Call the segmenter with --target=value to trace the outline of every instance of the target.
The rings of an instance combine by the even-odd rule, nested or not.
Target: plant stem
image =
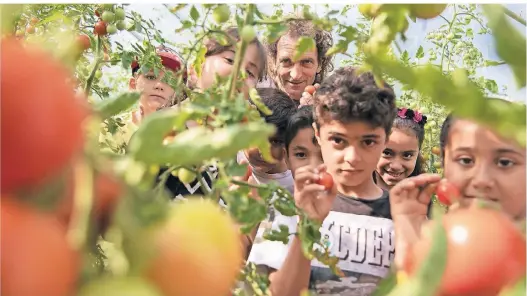
[[[247,46],[247,42],[242,39],[239,47],[236,52],[235,61],[233,67],[233,71],[231,75],[231,79],[229,88],[228,97],[230,99],[233,97],[236,90],[236,84],[238,75],[240,71],[241,64],[244,57]],[[248,4],[248,7],[244,23],[244,26],[252,25],[253,21],[253,17],[255,6],[254,4]],[[241,29],[243,28],[238,28]]]
[[[441,61],[440,66],[442,73],[443,71],[443,65],[445,50],[449,42],[448,38],[444,43],[442,48]],[[449,24],[448,34],[449,33],[450,33],[452,29],[452,27],[455,22],[457,18],[456,6],[454,4],[454,14],[452,19]]]
[[[86,161],[78,161],[74,167],[74,180],[75,180],[73,209],[72,220],[67,235],[68,240],[75,249],[81,249],[86,241],[88,231],[90,222],[90,215],[93,205],[93,193],[94,177],[93,170]]]
[[[101,56],[102,42],[100,35],[97,36],[96,53],[96,59],[94,67],[93,67],[89,77],[88,76],[84,90],[86,96],[89,96],[95,75],[97,70],[98,70],[99,66],[103,59],[102,54]]]
[[[513,12],[509,9],[504,6],[503,5],[504,12],[506,15],[520,23],[525,26],[527,26],[527,24],[526,20],[520,17],[520,16]]]

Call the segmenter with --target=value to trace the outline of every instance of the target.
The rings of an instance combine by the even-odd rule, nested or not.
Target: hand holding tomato
[[[316,91],[320,86],[318,83],[314,85],[309,85],[307,86],[302,94],[302,96],[300,99],[300,105],[311,105],[313,102],[313,96]]]
[[[326,172],[326,168],[323,164],[317,167],[307,166],[299,168],[295,173],[295,182],[294,197],[296,205],[307,213],[309,217],[315,220],[322,221],[327,217],[333,205],[334,199],[336,198],[337,190],[334,185],[332,176]]]
[[[444,205],[448,206],[452,205],[455,202],[460,199],[460,193],[458,189],[452,184],[447,181],[448,180],[443,179],[439,184],[436,190],[436,194],[438,201]]]

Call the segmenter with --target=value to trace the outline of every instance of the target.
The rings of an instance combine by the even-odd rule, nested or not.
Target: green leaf
[[[193,5],[190,10],[190,15],[193,20],[196,21],[199,19],[200,15],[198,11],[194,5]]]
[[[419,59],[424,57],[424,50],[422,46],[420,46],[417,51],[415,55],[416,58]]]
[[[264,233],[263,238],[267,240],[274,241],[279,241],[283,243],[283,244],[287,244],[289,240],[290,235],[288,226],[284,225],[279,225],[279,230],[271,230],[270,232]]]
[[[95,111],[99,113],[99,114],[103,120],[118,114],[131,108],[139,99],[141,93],[135,92],[128,92],[120,95],[114,99],[104,100],[94,106]]]
[[[486,79],[485,82],[485,89],[494,94],[497,94],[498,92],[498,86],[495,80]]]
[[[297,42],[296,47],[295,53],[293,59],[295,61],[297,61],[304,53],[308,51],[313,50],[316,48],[316,44],[314,39],[310,37],[300,37]]]
[[[526,85],[526,67],[527,61],[526,40],[525,36],[516,30],[509,21],[508,18],[504,12],[505,11],[503,5],[497,4],[487,4],[482,6],[484,12],[488,19],[488,26],[491,28],[496,45],[497,54],[512,68],[519,89]]]
[[[409,54],[407,50],[405,50],[402,54],[400,58],[402,60],[406,62],[410,61],[409,60]]]

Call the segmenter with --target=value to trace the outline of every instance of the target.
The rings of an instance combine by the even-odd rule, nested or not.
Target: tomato
[[[449,206],[460,198],[460,193],[457,187],[451,183],[450,184],[447,180],[443,179],[444,180],[441,180],[437,188],[436,189],[436,195],[439,202],[447,206]]]
[[[180,181],[184,183],[189,183],[193,182],[196,178],[196,174],[195,173],[184,168],[180,168],[182,169],[179,169],[178,174],[177,174]]]
[[[85,34],[82,34],[77,37],[77,42],[79,45],[79,46],[83,51],[89,49],[91,46],[91,42],[89,36]]]
[[[359,11],[364,17],[369,18],[375,18],[379,13],[380,7],[381,9],[382,4],[359,4]]]
[[[32,17],[30,21],[31,24],[34,25],[38,23],[39,21],[39,19],[35,17]]]
[[[430,19],[434,18],[438,16],[446,9],[447,5],[448,4],[411,4],[411,14],[417,18],[424,19]]]
[[[434,168],[439,169],[443,166],[442,165],[441,162],[434,162],[433,164]]]
[[[24,35],[24,31],[20,30],[17,30],[15,34],[16,37],[23,37]]]
[[[526,243],[525,238],[510,219],[500,212],[489,208],[472,208],[470,209],[460,209],[443,216],[442,222],[447,234],[447,251],[448,255],[445,270],[438,295],[447,296],[496,296],[503,287],[516,281],[525,275],[526,263]],[[426,255],[431,245],[431,238],[423,236],[412,248],[406,260],[404,269],[411,275]]]
[[[109,23],[113,22],[115,19],[115,14],[113,12],[109,11],[104,11],[101,17],[104,22]]]
[[[80,296],[162,296],[155,286],[140,277],[114,277],[110,278],[97,279],[89,283],[82,287],[77,295]]]
[[[22,204],[11,198],[1,198],[1,237],[0,244],[2,252],[1,269],[1,295],[30,295],[53,296],[67,296],[74,295],[81,265],[80,254],[71,248],[66,239],[66,229],[58,222],[54,216],[43,213],[28,205]]]
[[[97,35],[106,35],[107,33],[107,26],[106,22],[102,21],[100,21],[96,23],[94,27],[94,33]]]
[[[312,95],[315,93],[316,89],[313,85],[308,85],[307,87],[306,85],[305,92],[307,92]]]
[[[32,34],[35,33],[35,27],[31,25],[30,25],[26,27],[26,31],[28,34]]]
[[[439,156],[441,151],[440,152],[440,148],[436,146],[433,146],[431,150],[432,154],[437,155]]]
[[[216,23],[221,24],[229,20],[230,14],[230,10],[228,6],[224,4],[220,4],[214,9],[213,14],[213,19],[214,19]]]
[[[1,173],[1,193],[7,193],[19,188],[41,184],[48,177],[58,173],[66,166],[73,156],[82,150],[84,143],[84,133],[82,124],[88,113],[83,101],[77,99],[74,89],[74,85],[66,82],[72,79],[71,73],[59,62],[55,60],[47,53],[34,46],[30,48],[22,46],[21,42],[12,38],[4,38],[1,45],[2,81],[2,86],[0,95],[2,99],[1,116],[1,171],[10,173]],[[31,131],[31,136],[27,136],[27,131]],[[37,148],[39,153],[34,153]]]
[[[111,24],[108,24],[106,30],[107,28],[107,33],[109,34],[113,34],[117,33],[117,27],[115,25]]]
[[[125,18],[125,13],[124,9],[120,8],[117,8],[115,11],[115,19],[118,20],[124,20]]]
[[[120,22],[119,20],[116,24],[116,28],[119,30],[123,30],[126,29],[126,25],[125,21],[120,20]]]
[[[249,43],[253,41],[256,36],[256,33],[253,26],[247,25],[245,26],[244,26],[241,32],[241,37],[244,42]]]
[[[155,255],[146,268],[146,277],[152,282],[166,295],[196,295],[219,296],[230,295],[230,291],[233,287],[243,263],[242,250],[239,231],[231,217],[212,201],[199,198],[193,198],[173,206],[166,222],[153,232],[153,239],[148,240],[149,244],[153,242],[156,249],[152,250]]]
[[[100,17],[100,13],[98,9],[97,8],[94,12],[97,17]]]
[[[324,186],[327,191],[331,190],[333,188],[334,182],[332,177],[329,173],[325,172],[324,172],[320,174],[319,179],[317,183]]]

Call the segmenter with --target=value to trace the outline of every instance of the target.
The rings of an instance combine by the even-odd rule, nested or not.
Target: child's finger
[[[418,197],[418,201],[424,204],[428,204],[430,202],[432,195],[435,191],[438,185],[438,183],[431,183],[433,184],[429,184],[423,189],[425,190],[421,190]]]

